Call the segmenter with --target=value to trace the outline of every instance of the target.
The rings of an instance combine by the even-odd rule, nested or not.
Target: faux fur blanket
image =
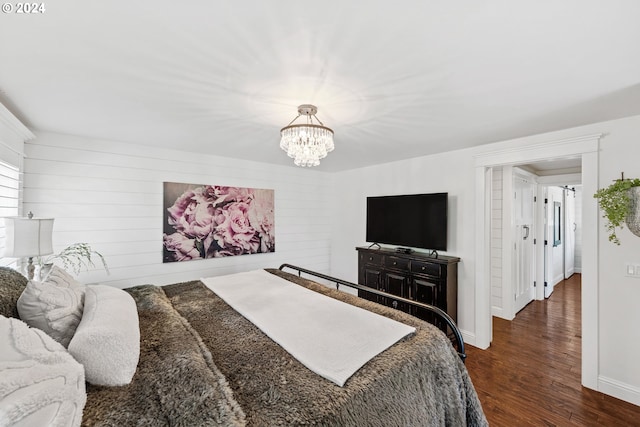
[[[270,271],[301,285],[341,300],[358,305],[415,327],[418,331],[371,360],[340,387],[310,371],[198,281],[177,284],[164,287],[145,286],[127,289],[137,302],[141,332],[140,362],[131,384],[121,387],[87,386],[88,395],[83,417],[83,426],[239,426],[306,425],[341,426],[486,426],[487,422],[466,370],[447,338],[436,328],[411,316],[276,270]]]
[[[198,281],[172,285],[163,288],[174,306],[198,333],[211,352],[214,361],[229,383],[235,398],[245,412],[247,424],[255,426],[288,425],[361,426],[486,426],[487,422],[466,369],[448,340],[437,328],[412,316],[277,270],[267,271],[329,296],[370,310],[415,327],[418,332],[396,344],[370,361],[350,378],[342,388],[310,371]]]
[[[234,399],[226,381],[211,359],[211,354],[185,319],[177,313],[160,287],[143,286],[127,289],[136,301],[138,307],[141,337],[140,360],[132,382],[128,385],[120,387],[103,387],[87,384],[88,396],[83,415],[83,426],[185,426],[245,426],[244,414]]]

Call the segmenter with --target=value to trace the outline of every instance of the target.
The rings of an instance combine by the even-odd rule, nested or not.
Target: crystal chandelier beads
[[[289,125],[281,129],[281,138],[280,147],[287,152],[288,156],[294,159],[294,163],[298,166],[309,167],[319,165],[321,159],[334,149],[333,132],[330,128],[324,126],[316,116],[317,108],[312,105],[305,104],[298,107],[298,116],[291,121]],[[302,115],[307,116],[307,124],[291,124]],[[314,117],[318,124],[313,123]]]

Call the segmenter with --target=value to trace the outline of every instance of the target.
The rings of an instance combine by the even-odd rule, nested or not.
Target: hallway
[[[558,284],[550,298],[544,301],[533,301],[520,312],[513,321],[493,318],[493,342],[488,350],[480,350],[471,346],[467,348],[468,358],[466,364],[491,427],[535,426],[640,426],[640,407],[582,387],[580,381],[581,359],[581,274],[575,274],[568,279]]]

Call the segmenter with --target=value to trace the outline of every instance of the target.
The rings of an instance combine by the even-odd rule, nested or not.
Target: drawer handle
[[[397,265],[397,261],[396,263],[394,260],[393,265]]]
[[[424,271],[425,269],[424,265],[423,267],[420,268]]]
[[[371,257],[369,257],[370,262],[373,258]]]

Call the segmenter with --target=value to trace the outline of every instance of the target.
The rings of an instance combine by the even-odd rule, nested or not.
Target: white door
[[[562,187],[552,186],[547,188],[547,224],[546,243],[545,274],[544,297],[549,298],[554,289],[554,285],[564,280],[565,238],[563,230],[566,228],[563,219],[565,215],[565,205]]]
[[[534,299],[534,262],[535,256],[533,243],[535,234],[533,229],[534,223],[534,206],[535,184],[522,177],[514,175],[514,205],[513,224],[514,230],[513,234],[514,238],[513,246],[514,254],[514,282],[515,296],[514,313],[518,312]]]
[[[575,238],[576,228],[575,205],[575,190],[564,190],[565,200],[565,216],[564,220],[565,224],[564,231],[564,249],[565,253],[564,260],[564,278],[566,279],[572,276],[575,271]]]

